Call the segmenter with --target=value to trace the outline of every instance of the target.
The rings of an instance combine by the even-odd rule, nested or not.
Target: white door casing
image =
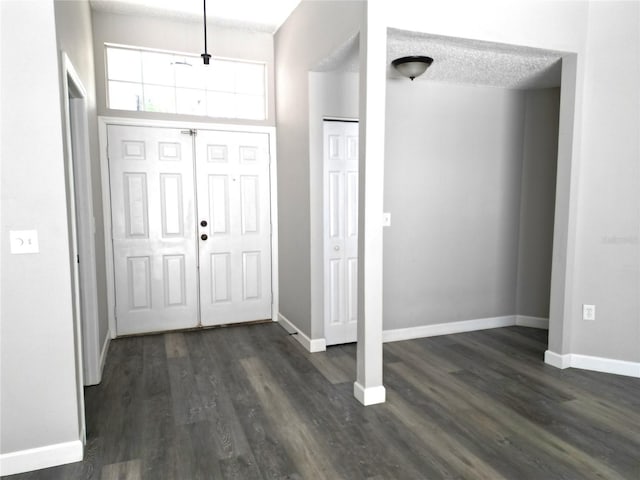
[[[323,131],[324,146],[323,153],[324,170],[323,174],[324,246],[324,296],[325,336],[327,345],[354,342],[357,338],[358,216],[358,123],[345,121],[325,121]]]
[[[120,125],[107,125],[107,133],[115,294],[116,331],[118,335],[159,331],[268,319],[272,317],[272,301],[270,155],[269,133],[265,133]]]
[[[198,226],[200,265],[200,307],[202,324],[206,326],[266,319],[271,318],[272,293],[271,288],[271,231],[269,179],[270,158],[268,133],[258,133],[199,130],[196,139],[196,159],[198,202]]]
[[[178,129],[109,125],[108,130],[108,145],[114,261],[117,335],[196,327],[198,323],[197,248],[196,244],[193,155],[192,137]]]

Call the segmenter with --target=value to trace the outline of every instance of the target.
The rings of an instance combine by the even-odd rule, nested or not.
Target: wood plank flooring
[[[102,385],[86,388],[88,442],[84,462],[8,477],[15,480],[58,479],[132,480],[259,479],[485,479],[489,480],[614,479],[640,480],[640,379],[570,369],[561,371],[542,363],[547,331],[513,327],[386,344],[384,374],[388,400],[384,405],[362,407],[352,396],[355,373],[355,345],[332,347],[326,352],[310,355],[276,323],[121,339],[112,342]]]

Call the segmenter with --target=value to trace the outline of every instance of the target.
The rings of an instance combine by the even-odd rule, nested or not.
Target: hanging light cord
[[[204,22],[204,53],[201,54],[201,56],[205,65],[209,65],[211,56],[208,52],[207,45],[207,25],[206,4],[206,0],[203,0]]]

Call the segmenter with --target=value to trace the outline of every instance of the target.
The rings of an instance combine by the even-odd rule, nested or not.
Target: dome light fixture
[[[413,81],[417,77],[423,74],[433,62],[433,58],[426,56],[407,56],[393,60],[392,64],[397,71],[402,75],[409,78]]]

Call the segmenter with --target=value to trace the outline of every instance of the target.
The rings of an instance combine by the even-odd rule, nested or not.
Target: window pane
[[[208,66],[210,67],[207,71],[207,90],[222,92],[233,92],[235,83],[235,66],[237,62],[233,62],[221,60],[215,60]]]
[[[206,67],[202,65],[201,59],[197,59],[190,57],[186,57],[174,56],[174,68],[177,87],[184,87],[200,89],[205,89],[205,80],[204,76]]]
[[[107,57],[108,79],[113,80],[122,80],[136,82],[141,82],[141,61],[140,52],[136,50],[132,50],[112,48],[107,48]]]
[[[206,100],[206,92],[203,90],[178,88],[176,91],[176,111],[180,114],[187,114],[204,116],[207,115]]]
[[[264,65],[259,64],[241,63],[236,64],[235,87],[235,92],[256,95],[264,95],[265,84]]]
[[[150,51],[138,48],[105,47],[107,56],[109,101],[108,107],[113,109],[170,113],[228,118],[239,118],[262,120],[266,119],[266,64],[248,61],[212,59],[211,65],[203,65],[199,56],[169,52]]]
[[[235,96],[233,93],[207,92],[208,96],[208,116],[214,117],[231,118],[235,118]]]
[[[143,82],[147,84],[174,86],[175,82],[174,77],[173,56],[168,54],[148,52],[142,52],[143,78]]]
[[[154,112],[175,113],[175,88],[169,87],[154,86],[144,85],[144,110]]]
[[[261,120],[265,120],[265,112],[264,97],[260,96],[236,94],[236,110],[235,115],[237,118],[241,118]]]
[[[142,109],[142,84],[120,82],[114,81],[109,81],[109,90],[108,94],[109,102],[109,108],[113,109],[138,111]]]

